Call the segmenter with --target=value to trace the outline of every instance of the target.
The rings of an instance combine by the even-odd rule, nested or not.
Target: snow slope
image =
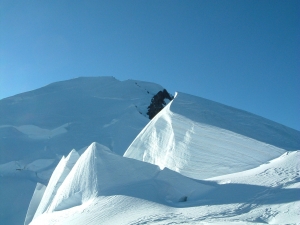
[[[93,143],[80,158],[70,173],[63,182],[55,196],[48,211],[35,218],[30,224],[34,225],[39,224],[52,225],[56,224],[73,225],[84,224],[88,225],[105,224],[133,225],[142,224],[265,224],[295,224],[299,223],[300,191],[300,151],[288,152],[266,164],[250,170],[204,180],[193,180],[167,169],[161,170],[153,165],[127,158],[123,158],[112,153],[106,147]]]
[[[63,157],[60,162],[57,166],[53,173],[41,200],[35,213],[33,218],[37,217],[38,216],[47,210],[57,191],[75,164],[79,158],[79,154],[74,150],[72,150],[67,157]],[[28,212],[27,215],[29,214]]]
[[[287,178],[292,173],[283,166],[287,173],[278,173],[280,178],[265,176],[266,180],[286,185],[284,178],[290,179],[291,191],[284,191],[285,187],[278,186],[281,198],[271,195],[267,203],[258,201],[256,220],[246,210],[253,212],[250,202],[265,191],[272,193],[273,186],[269,184],[264,185],[255,180],[256,175],[250,176],[250,183],[227,184],[228,180],[198,180],[242,171],[257,167],[281,155],[288,150],[300,150],[300,132],[286,127],[255,115],[204,99],[181,93],[149,123],[146,113],[151,99],[163,87],[152,83],[131,80],[119,81],[112,77],[91,77],[58,82],[36,90],[0,100],[0,224],[20,224],[24,221],[27,209],[26,225],[34,218],[34,224],[100,224],[132,224],[143,224],[192,223],[199,224],[199,221],[218,223],[232,214],[238,219],[227,219],[231,222],[273,222],[261,215],[268,214],[274,220],[274,216],[265,205],[276,205],[273,211],[280,203],[285,210],[290,210],[293,219],[296,213],[288,208],[298,204],[298,200],[294,197],[298,194],[299,167],[294,160],[291,164],[297,167],[295,171],[296,177]],[[84,152],[81,157],[74,151],[67,158],[61,157],[69,153],[71,149],[76,149],[78,153]],[[103,145],[94,144],[86,151],[86,146],[95,141]],[[224,193],[229,193],[230,199],[223,198]],[[290,153],[292,158],[300,155],[296,153]],[[195,180],[182,176],[182,174],[197,179]],[[237,198],[234,193],[241,193],[241,197]],[[244,213],[245,217],[236,217]],[[220,201],[213,196],[219,196]],[[120,157],[127,150],[124,157]]]
[[[46,217],[51,213],[74,208],[94,202],[99,198],[104,198],[117,195],[128,196],[131,198],[143,199],[143,201],[154,202],[157,204],[169,205],[175,207],[181,206],[187,204],[191,204],[213,188],[209,185],[205,185],[183,176],[167,169],[161,170],[157,166],[132,159],[122,157],[113,153],[106,147],[97,143],[93,143],[78,160],[71,171],[64,180],[56,192],[53,190],[52,185],[48,185],[39,207],[44,204],[44,197],[46,193],[52,192],[54,198],[50,203],[46,211],[41,215],[38,211],[31,224],[42,224],[47,224],[48,221],[44,219],[44,214]],[[65,171],[59,165],[55,171]],[[55,172],[52,176],[56,177]]]
[[[163,90],[162,86],[152,83],[132,80],[120,81],[112,77],[83,77],[70,80],[54,83],[38,89],[0,100],[0,191],[11,190],[12,197],[23,190],[29,196],[18,203],[18,207],[10,205],[17,200],[7,201],[5,195],[0,194],[0,209],[4,209],[0,215],[0,219],[4,224],[17,225],[24,221],[29,201],[37,182],[47,184],[53,170],[63,155],[67,155],[73,148],[79,152],[84,151],[87,146],[96,141],[105,145],[121,156],[132,141],[148,122],[147,109],[153,96],[159,91]],[[23,209],[21,219],[17,220],[13,217],[19,207]]]
[[[46,189],[46,186],[42,184],[38,183],[37,183],[36,187],[30,202],[27,212],[26,217],[24,223],[24,225],[26,225],[30,223],[34,217],[35,214],[40,204],[41,200],[43,197],[44,193]]]
[[[151,98],[159,91],[164,89],[159,85],[152,83],[132,80],[120,81],[112,77],[83,77],[70,80],[53,83],[42,88],[0,100],[0,136],[1,140],[0,163],[5,163],[10,161],[39,159],[43,157],[48,158],[56,157],[56,155],[65,155],[72,149],[80,149],[88,146],[92,141],[97,141],[102,143],[118,154],[122,155],[135,137],[148,122],[147,109],[151,102]],[[12,150],[15,154],[11,154]]]
[[[209,181],[214,181],[221,185],[224,185],[224,189],[214,192],[214,197],[213,197],[215,204],[223,204],[234,199],[240,199],[239,202],[243,202],[232,216],[231,220],[244,221],[249,221],[273,224],[299,224],[300,212],[299,210],[300,206],[300,150],[292,152],[287,152],[273,160],[256,168],[238,173],[226,175],[209,179]],[[234,192],[230,192],[229,189],[234,190]],[[242,199],[247,199],[244,203]]]
[[[178,93],[172,102],[163,109],[160,113],[156,115],[134,140],[123,156],[155,164],[162,168],[166,167],[189,177],[197,179],[202,179],[242,171],[256,167],[282,154],[287,150],[293,150],[300,149],[300,132],[255,115],[230,107],[198,97],[182,93]]]

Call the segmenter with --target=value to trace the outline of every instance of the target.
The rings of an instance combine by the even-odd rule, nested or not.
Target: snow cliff
[[[155,164],[162,168],[166,167],[189,177],[200,179],[237,172],[256,167],[267,161],[279,156],[287,150],[294,149],[292,150],[300,149],[300,132],[255,115],[230,107],[198,97],[182,93],[178,93],[172,101],[155,117],[150,122],[140,133],[125,152],[124,156]]]
[[[205,180],[193,180],[167,169],[161,170],[156,166],[143,162],[118,156],[111,152],[104,146],[93,143],[79,159],[57,192],[48,211],[35,218],[30,224],[57,225],[55,224],[73,225],[122,224],[126,225],[149,224],[159,225],[166,224],[239,224],[243,225],[252,224],[297,224],[299,219],[300,195],[299,171],[300,161],[298,160],[300,151],[288,152],[273,160],[250,170],[212,178]]]
[[[214,188],[213,187],[199,183],[167,169],[161,170],[157,166],[132,159],[122,157],[113,153],[107,147],[93,142],[81,156],[66,177],[62,180],[62,184],[57,187],[57,191],[52,185],[57,182],[57,174],[63,174],[65,171],[65,166],[58,165],[53,174],[43,196],[40,204],[35,214],[33,222],[44,213],[48,214],[57,211],[64,210],[90,202],[101,196],[124,195],[168,205],[179,205],[183,202],[192,202],[198,199],[205,193]]]
[[[147,113],[152,97],[165,88],[155,83],[132,80],[120,81],[112,77],[82,77],[75,79],[53,83],[41,88],[0,100],[0,192],[4,193],[3,189],[9,189],[13,196],[18,196],[17,192],[24,194],[23,200],[18,202],[18,207],[11,205],[5,194],[0,194],[0,216],[0,221],[6,224],[19,225],[24,219],[29,202],[37,182],[47,184],[53,170],[63,155],[67,155],[71,149],[75,149],[80,153],[86,149],[92,142],[96,141],[107,146],[115,153],[122,155],[135,137],[149,121]],[[17,212],[24,216],[14,217]]]

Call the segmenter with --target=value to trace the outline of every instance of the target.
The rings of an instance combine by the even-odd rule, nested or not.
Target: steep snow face
[[[57,191],[71,170],[79,158],[79,154],[74,150],[72,150],[66,158],[62,156],[62,158],[57,166],[54,171],[48,184],[44,194],[42,196],[41,201],[34,215],[34,217],[36,217],[45,212],[49,207],[49,206],[53,199]]]
[[[278,147],[284,147],[288,149],[300,148],[300,132],[288,128],[276,123],[249,113],[219,104],[214,102],[190,95],[179,93],[172,102],[163,109],[141,132],[126,151],[124,156],[155,164],[162,168],[166,167],[192,178],[201,179],[241,171],[255,167],[282,154],[285,150]]]
[[[52,180],[57,180],[57,171],[64,171],[59,164],[52,176],[49,184],[38,208],[33,221],[45,212],[46,214],[75,207],[89,202],[100,196],[125,195],[156,202],[161,204],[176,205],[182,202],[192,202],[198,199],[205,193],[213,188],[213,187],[199,183],[167,169],[161,171],[157,166],[132,159],[122,157],[115,154],[106,147],[97,143],[93,143],[80,157],[70,172],[56,191],[53,187]],[[51,200],[48,196],[54,196]],[[47,210],[38,210],[41,208]]]
[[[44,194],[46,187],[45,185],[38,183],[37,183],[36,187],[30,202],[27,212],[26,217],[24,223],[24,225],[28,225],[32,220],[39,205]]]
[[[17,178],[28,179],[32,184],[27,186],[32,189],[28,192],[33,192],[36,182],[46,184],[62,155],[67,155],[71,149],[79,150],[84,149],[91,143],[96,141],[110,148],[113,152],[122,155],[135,137],[149,121],[147,110],[153,96],[164,88],[159,85],[152,83],[132,80],[120,81],[112,77],[83,77],[51,84],[39,89],[0,100],[0,175],[6,178]],[[0,221],[7,221],[6,224],[14,224],[8,218],[14,221],[13,215],[18,207],[8,206],[9,202],[0,200],[0,208],[6,208],[5,214],[0,213]],[[21,192],[26,188],[19,185],[12,185],[9,189],[14,193]],[[17,203],[26,209],[30,202],[24,201]],[[8,209],[13,210],[8,213]],[[25,218],[26,210],[23,215]]]
[[[197,181],[189,179],[167,169],[161,171],[153,165],[116,156],[98,144],[93,144],[81,157],[73,168],[74,172],[69,181],[65,180],[60,189],[66,189],[61,193],[69,193],[73,186],[73,198],[82,199],[80,195],[76,195],[80,189],[72,180],[77,179],[75,175],[80,167],[93,162],[98,174],[94,179],[95,186],[87,186],[83,191],[97,188],[97,194],[92,194],[88,200],[74,207],[70,203],[62,210],[57,210],[41,214],[29,224],[34,225],[54,225],[58,224],[71,225],[82,225],[114,224],[123,225],[152,224],[156,225],[169,224],[237,224],[243,225],[250,224],[297,224],[299,219],[300,195],[299,171],[300,167],[300,151],[288,152],[273,160],[256,168],[241,172]],[[106,186],[114,191],[107,192]],[[103,176],[107,171],[111,176]],[[99,156],[103,157],[103,161],[99,161]],[[116,173],[111,172],[114,167]],[[86,178],[80,174],[81,178]],[[183,197],[178,199],[179,195]]]
[[[80,158],[57,192],[47,212],[51,212],[65,209],[88,202],[98,196],[107,196],[119,194],[133,196],[161,203],[175,204],[181,201],[193,200],[212,188],[206,185],[203,185],[167,169],[161,170],[157,166],[131,159],[122,157],[115,154],[106,147],[97,143],[93,143]]]

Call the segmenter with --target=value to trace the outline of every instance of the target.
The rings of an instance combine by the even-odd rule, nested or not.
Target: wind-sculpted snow
[[[207,181],[190,179],[174,172],[175,171],[193,178],[203,178],[241,171],[259,166],[289,150],[300,149],[300,137],[299,132],[252,114],[197,97],[179,93],[172,102],[149,122],[147,110],[153,96],[164,89],[159,85],[152,83],[132,80],[120,81],[112,77],[90,77],[54,83],[39,89],[0,100],[0,224],[19,225],[25,218],[27,206],[26,225],[34,217],[33,224],[167,224],[178,223],[199,224],[199,221],[218,223],[217,219],[229,215],[247,214],[242,221],[261,222],[271,221],[262,214],[272,217],[280,210],[275,207],[258,207],[256,221],[248,216],[247,210],[252,211],[251,200],[255,204],[281,204],[284,211],[288,210],[296,201],[299,166],[295,170],[298,177],[289,177],[292,172],[288,169],[272,169],[265,172],[265,180],[273,180],[269,187],[275,187],[277,183],[291,184],[291,190],[278,189],[274,190],[254,181],[249,183],[234,184],[226,179],[221,181]],[[71,149],[76,149],[79,154],[74,151],[56,166],[63,155],[67,155]],[[86,152],[87,146],[96,141],[104,145],[93,144]],[[261,197],[264,201],[256,200],[255,196]],[[294,210],[290,210],[292,217],[296,215]],[[234,193],[239,193],[240,198],[235,198]],[[125,157],[121,157],[128,147]],[[223,209],[222,204],[228,205]],[[211,204],[212,208],[205,205]]]
[[[141,198],[165,204],[177,203],[181,201],[190,201],[201,195],[211,189],[209,186],[200,184],[179,174],[167,169],[161,170],[157,166],[135,160],[122,157],[113,153],[106,147],[96,143],[93,143],[80,158],[57,192],[47,212],[51,212],[65,209],[85,203],[98,196],[125,195]]]
[[[171,112],[178,114],[198,123],[205,124],[231,131],[256,140],[287,150],[298,150],[300,147],[300,132],[262,117],[231,107],[199,97],[183,93],[178,93],[174,102],[171,106]]]
[[[46,187],[45,185],[38,183],[37,183],[36,187],[29,205],[26,216],[25,220],[24,225],[28,225],[32,220],[39,205],[44,194]]]
[[[75,79],[53,83],[41,88],[0,100],[0,175],[7,177],[21,177],[32,182],[47,183],[54,169],[62,155],[67,155],[71,149],[79,150],[85,148],[91,143],[95,141],[102,143],[121,156],[135,137],[149,121],[147,110],[153,96],[165,88],[155,83],[131,80],[120,81],[112,77],[82,77]],[[39,160],[49,160],[55,162],[45,170],[42,165],[35,171],[28,170],[26,166]],[[0,221],[5,219],[10,224],[8,217],[14,220],[13,215],[18,207],[9,207],[10,202],[1,201],[0,207],[11,209],[10,213],[0,214]],[[23,187],[19,185],[10,186],[11,192],[22,192]],[[28,207],[29,202],[24,201],[17,203],[25,209]],[[31,187],[33,192],[36,183],[32,183]]]
[[[185,94],[179,93],[172,102],[161,111],[141,132],[126,151],[124,156],[155,164],[162,168],[166,167],[192,178],[201,179],[245,170],[256,167],[271,159],[277,157],[285,152],[285,150],[276,146],[284,146],[288,149],[292,149],[297,145],[300,149],[300,132],[288,128],[257,116],[229,107],[193,96]]]
[[[74,150],[72,150],[66,158],[64,156],[61,160],[54,171],[50,179],[46,189],[43,195],[37,208],[33,218],[37,217],[48,209],[57,191],[71,170],[75,164],[79,157],[79,154]]]
[[[167,169],[161,170],[157,166],[132,159],[122,157],[115,154],[106,147],[97,143],[93,143],[82,155],[78,160],[70,172],[56,191],[53,187],[52,180],[57,180],[57,171],[62,171],[60,163],[54,172],[36,213],[33,221],[45,212],[46,214],[68,209],[78,206],[86,204],[101,196],[107,196],[120,195],[129,196],[167,205],[178,206],[183,202],[188,202],[191,204],[213,188],[213,187],[199,183]],[[44,203],[45,196],[55,196],[50,199],[47,197]],[[40,210],[40,208],[45,209],[47,210]]]
[[[214,204],[226,204],[226,202],[232,202],[232,199],[240,199],[239,202],[244,202],[237,209],[227,208],[227,210],[235,212],[233,219],[240,221],[250,221],[271,224],[299,224],[299,218],[300,214],[299,210],[300,206],[300,150],[292,152],[287,152],[275,159],[254,169],[233,174],[226,175],[209,179],[211,181],[216,182],[224,187],[214,191],[214,196],[210,201]],[[234,192],[229,191],[234,189]]]
[[[154,225],[173,224],[297,224],[299,219],[300,195],[299,171],[300,167],[300,151],[288,152],[277,158],[256,168],[238,173],[216,177],[206,180],[192,180],[167,169],[161,170],[153,165],[131,159],[124,158],[115,155],[102,146],[94,143],[78,161],[60,189],[66,199],[73,198],[80,199],[81,203],[75,206],[70,204],[58,210],[45,213],[34,219],[30,225],[56,225],[60,224],[69,225],[92,225],[105,224],[132,225],[149,224]],[[91,163],[98,174],[93,178],[95,182],[92,186],[84,185],[88,192],[92,193],[86,200],[75,193],[86,191],[79,188],[81,184],[75,175],[81,167]],[[87,174],[78,173],[84,181]],[[70,196],[64,194],[73,192]],[[97,190],[97,195],[94,191],[90,189]],[[112,169],[116,169],[114,174]]]

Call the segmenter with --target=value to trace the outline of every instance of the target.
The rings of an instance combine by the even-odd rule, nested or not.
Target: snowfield
[[[48,139],[52,138],[56,136],[67,132],[67,129],[66,129],[69,125],[70,124],[65,124],[61,126],[51,130],[47,129],[44,129],[37,126],[31,125],[14,126],[8,125],[4,125],[0,126],[0,130],[2,128],[14,128],[26,135],[30,138],[33,139]]]
[[[158,92],[164,90],[162,86],[153,83],[133,80],[120,81],[112,77],[82,77],[74,79],[50,84],[42,88],[0,100],[0,222],[6,225],[19,225],[24,221],[27,208],[37,182],[46,185],[54,169],[62,156],[67,154],[74,148],[81,154],[93,141],[101,143],[117,154],[122,155],[133,140],[149,121],[147,110],[153,96]],[[7,196],[13,199],[9,201]],[[9,195],[6,191],[10,190]]]
[[[256,115],[205,99],[179,92],[151,121],[146,113],[152,97],[164,88],[154,83],[130,80],[119,81],[112,77],[89,77],[54,83],[39,89],[0,100],[0,224],[7,225],[49,225],[116,224],[120,225],[165,224],[299,224],[300,212],[300,132]]]
[[[102,224],[253,224],[287,224],[297,224],[299,219],[300,195],[299,196],[300,184],[299,174],[300,164],[299,159],[300,151],[288,152],[273,160],[254,169],[204,180],[193,180],[167,169],[161,170],[154,165],[116,155],[103,146],[93,143],[79,159],[58,190],[52,202],[44,213],[35,218],[30,224],[87,224],[91,225]],[[42,199],[40,204],[44,204]]]
[[[141,132],[125,152],[124,156],[155,164],[162,168],[166,167],[191,178],[200,179],[247,170],[258,166],[270,160],[283,154],[286,150],[281,147],[288,149],[300,145],[300,137],[298,132],[273,122],[252,114],[197,97],[182,93],[178,93],[172,102],[167,105]]]

